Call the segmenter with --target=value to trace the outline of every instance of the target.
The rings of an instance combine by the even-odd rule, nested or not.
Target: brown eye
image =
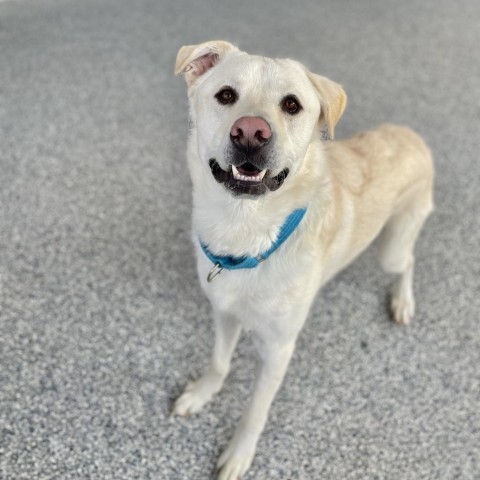
[[[237,100],[238,96],[234,89],[229,87],[225,87],[216,94],[215,96],[219,103],[225,105],[233,103]]]
[[[297,114],[301,109],[302,108],[298,100],[295,96],[291,95],[289,95],[282,100],[282,105],[281,103],[282,110],[291,115]]]

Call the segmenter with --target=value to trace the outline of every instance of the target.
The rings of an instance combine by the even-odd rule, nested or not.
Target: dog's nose
[[[237,120],[231,128],[230,137],[235,146],[242,150],[255,151],[264,146],[270,139],[272,135],[272,132],[268,123],[260,117],[246,116]]]

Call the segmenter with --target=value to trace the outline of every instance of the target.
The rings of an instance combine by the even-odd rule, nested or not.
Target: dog
[[[432,209],[433,165],[430,150],[419,136],[405,126],[385,125],[341,141],[324,141],[325,128],[333,140],[335,127],[346,107],[347,98],[342,86],[324,77],[313,73],[297,61],[249,55],[226,41],[210,41],[202,44],[182,47],[177,54],[175,73],[184,75],[188,88],[190,123],[187,156],[193,187],[193,240],[201,285],[211,303],[215,328],[215,342],[210,367],[196,382],[189,383],[174,405],[173,414],[183,416],[198,412],[221,388],[229,370],[231,357],[242,330],[249,331],[260,358],[253,394],[229,444],[217,462],[217,479],[223,480],[241,479],[250,466],[273,399],[282,381],[301,329],[319,289],[354,259],[378,236],[380,266],[386,271],[398,275],[391,297],[393,319],[401,325],[411,322],[415,307],[413,291],[414,245],[421,228]]]

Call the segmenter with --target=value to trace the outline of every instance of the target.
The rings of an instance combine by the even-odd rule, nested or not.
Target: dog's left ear
[[[309,78],[319,94],[321,106],[320,121],[325,123],[328,129],[329,136],[333,139],[334,137],[334,129],[345,109],[347,102],[347,97],[345,92],[341,86],[325,77],[309,72],[307,72]]]
[[[238,48],[226,41],[211,41],[196,45],[182,46],[177,55],[175,69],[175,74],[184,73],[188,87],[192,86],[196,79],[221,61],[227,55],[238,50]]]

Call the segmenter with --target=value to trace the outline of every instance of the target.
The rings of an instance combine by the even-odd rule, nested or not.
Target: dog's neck
[[[309,198],[306,192],[315,192],[316,188],[305,185],[314,183],[320,185],[319,175],[320,169],[317,164],[310,162],[302,167],[291,183],[287,183],[275,192],[269,192],[264,196],[254,199],[234,197],[225,189],[221,185],[209,184],[194,181],[193,204],[193,229],[196,240],[200,240],[213,252],[218,255],[249,256],[256,256],[268,250],[275,241],[281,227],[287,218],[295,209],[308,207],[310,201],[318,201],[319,197],[315,198]]]
[[[295,208],[289,207],[279,208],[272,210],[268,205],[273,202],[267,202],[262,199],[253,200],[247,199],[227,199],[223,198],[223,202],[194,202],[193,219],[193,225],[194,231],[213,253],[220,255],[247,256],[255,256],[269,249],[276,238],[280,228],[286,218]],[[230,195],[226,191],[224,195]]]

